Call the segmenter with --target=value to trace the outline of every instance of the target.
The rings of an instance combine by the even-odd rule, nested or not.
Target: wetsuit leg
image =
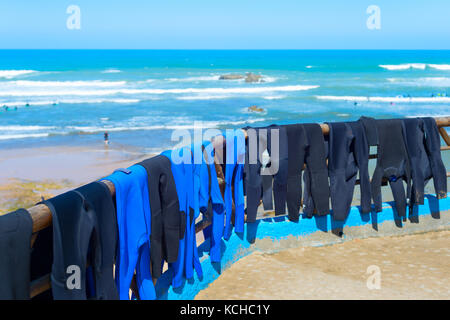
[[[284,215],[286,212],[287,188],[288,172],[288,140],[286,128],[283,126],[270,126],[269,130],[267,146],[269,154],[271,158],[271,167],[273,170],[278,169],[273,174],[273,192],[275,207],[275,215]],[[276,137],[274,130],[278,130],[278,139],[271,139],[275,136]],[[275,150],[279,149],[277,157]],[[278,146],[273,145],[277,142]]]
[[[433,179],[436,195],[438,199],[447,198],[447,184],[446,169],[443,163],[440,151],[440,138],[438,129],[434,118],[423,118],[424,127],[426,138],[426,150],[428,157],[432,173]]]
[[[243,131],[239,129],[226,132],[226,153],[225,176],[225,180],[226,184],[224,194],[225,209],[226,215],[225,227],[223,233],[224,238],[227,240],[231,237],[231,218],[234,202],[235,216],[235,221],[234,226],[236,232],[243,232],[244,228],[245,210],[244,205],[243,182],[243,172],[245,157],[245,137]]]
[[[363,125],[359,120],[355,122],[350,122],[349,124],[352,130],[354,137],[353,150],[355,157],[356,163],[359,170],[360,188],[361,200],[360,204],[362,213],[367,213],[371,212],[371,190],[369,173],[368,169],[369,155],[369,145],[366,137],[365,132]]]
[[[110,191],[105,184],[97,181],[78,188],[76,191],[80,192],[88,202],[92,204],[98,223],[99,235],[101,243],[101,266],[94,265],[95,289],[95,299],[116,300],[120,297],[113,279],[113,268],[117,245],[117,223],[115,209]]]
[[[328,170],[326,162],[326,156],[325,143],[322,131],[320,125],[316,124],[303,124],[309,142],[309,146],[306,153],[306,160],[307,172],[305,175],[305,184],[304,211],[309,218],[313,215],[314,210],[316,210],[318,215],[325,215],[329,213],[329,197],[330,193],[328,179]]]
[[[26,300],[30,299],[30,261],[31,247],[30,249],[32,230],[32,220],[28,212],[24,209],[20,209],[16,211],[2,216],[0,216],[0,300]]]
[[[354,138],[350,125],[346,123],[328,123],[330,128],[329,139],[329,158],[328,165],[330,181],[330,193],[334,219],[338,221],[345,221],[348,215],[350,208],[357,174],[357,170],[354,158],[354,154],[351,150]]]
[[[271,175],[261,175],[262,183],[262,201],[264,209],[265,210],[273,210],[273,176]]]
[[[236,134],[236,152],[237,156],[236,160],[236,169],[233,175],[232,183],[234,187],[234,195],[233,199],[235,206],[235,231],[240,233],[244,232],[245,210],[244,185],[243,187],[244,174],[245,148],[245,137],[242,131],[238,130]]]
[[[244,168],[245,172],[245,188],[247,199],[247,222],[255,222],[256,220],[257,211],[262,195],[262,178],[260,174],[261,166],[259,151],[261,149],[261,145],[258,133],[259,129],[249,128],[247,129],[248,137],[246,147],[246,159]]]
[[[417,118],[409,118],[407,119],[402,119],[405,128],[407,148],[411,166],[412,188],[410,203],[410,209],[412,209],[414,204],[424,204],[424,190],[425,184],[424,169],[430,166],[427,159],[424,147],[424,133],[421,127],[421,120]]]
[[[305,161],[305,153],[308,143],[305,130],[302,124],[295,124],[291,125],[285,125],[288,142],[289,153],[288,154],[288,169],[287,192],[287,203],[289,220],[294,221],[298,221],[302,197],[302,172]]]

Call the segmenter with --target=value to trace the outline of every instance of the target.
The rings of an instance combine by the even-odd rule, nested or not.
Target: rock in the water
[[[243,75],[235,74],[229,74],[227,75],[221,75],[219,78],[219,80],[236,80],[243,79],[244,77]]]
[[[255,105],[251,106],[248,109],[249,112],[264,112],[264,109],[259,107]]]
[[[252,73],[247,73],[245,78],[245,82],[264,82],[264,80],[263,80],[261,75],[257,75]]]

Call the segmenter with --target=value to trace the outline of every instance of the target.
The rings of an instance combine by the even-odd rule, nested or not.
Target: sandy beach
[[[371,299],[450,299],[450,249],[448,245],[450,238],[450,230],[421,234],[380,238],[358,239],[335,245],[320,247],[304,247],[294,248],[271,254],[256,252],[239,260],[228,269],[211,285],[196,296],[196,300],[211,299],[238,299],[242,300],[291,299],[295,300],[312,299],[348,299],[352,300]],[[380,272],[380,289],[369,289],[366,284],[370,275],[367,271],[369,266],[377,266]]]
[[[0,165],[2,169],[0,173],[0,215],[21,207],[28,207],[40,201],[41,197],[48,198],[89,182],[103,177],[111,173],[118,168],[128,167],[152,155],[141,153],[139,149],[127,146],[113,144],[107,147],[101,144],[83,147],[57,146],[52,147],[0,150]]]

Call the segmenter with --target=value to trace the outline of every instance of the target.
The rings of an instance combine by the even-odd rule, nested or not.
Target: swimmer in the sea
[[[104,140],[105,146],[108,146],[109,144],[109,135],[107,131],[105,131],[104,136]]]

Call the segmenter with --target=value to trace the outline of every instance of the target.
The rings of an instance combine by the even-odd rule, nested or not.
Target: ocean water
[[[414,116],[439,116],[450,115],[450,51],[326,51],[226,50],[197,50],[191,51],[147,50],[4,50],[0,52],[0,148],[33,147],[55,145],[81,145],[102,143],[104,131],[109,131],[111,143],[129,145],[155,152],[176,145],[171,139],[173,129],[192,129],[195,121],[201,121],[204,128],[235,128],[249,125],[258,126],[304,122],[342,121],[358,119],[362,115],[380,118]],[[263,76],[264,82],[247,83],[243,80],[219,80],[220,76],[226,74],[243,74],[250,72]],[[247,108],[254,105],[264,109],[263,113],[249,112]]]

